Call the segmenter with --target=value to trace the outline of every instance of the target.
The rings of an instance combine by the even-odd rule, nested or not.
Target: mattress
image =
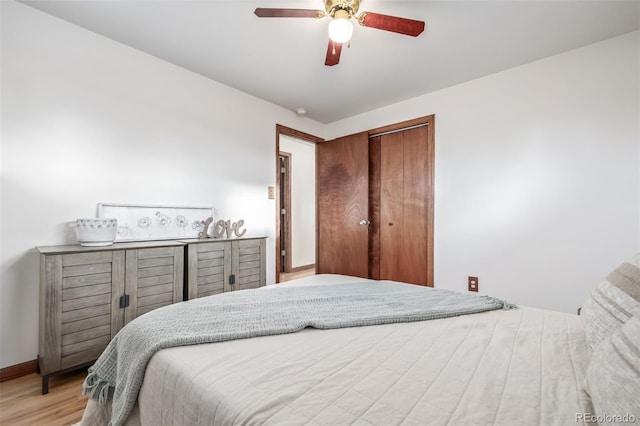
[[[126,424],[227,425],[240,424],[307,425],[436,425],[533,424],[556,425],[581,424],[579,414],[592,412],[590,401],[583,390],[583,382],[590,355],[580,317],[564,313],[523,307],[515,310],[494,311],[439,320],[328,330],[306,329],[298,333],[166,349],[156,353],[148,364],[136,407]],[[90,400],[81,424],[107,424],[109,416],[109,406]],[[299,280],[281,286],[328,285],[362,279],[320,275]]]

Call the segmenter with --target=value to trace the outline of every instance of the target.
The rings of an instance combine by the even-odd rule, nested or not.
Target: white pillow
[[[583,305],[581,313],[585,320],[585,330],[587,341],[592,350],[595,350],[600,343],[618,329],[632,317],[636,316],[640,317],[640,253],[629,260],[620,265],[607,276],[606,280],[596,286]]]

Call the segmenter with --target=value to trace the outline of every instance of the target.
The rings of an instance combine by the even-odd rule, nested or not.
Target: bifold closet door
[[[364,277],[368,277],[368,151],[368,135],[366,132],[316,144],[317,166],[317,247],[316,262],[317,274],[330,273]]]
[[[379,195],[379,215],[376,221],[379,243],[379,274],[378,278],[432,286],[432,263],[430,245],[432,229],[430,225],[432,216],[431,178],[432,174],[428,138],[428,126],[420,127],[379,136]]]

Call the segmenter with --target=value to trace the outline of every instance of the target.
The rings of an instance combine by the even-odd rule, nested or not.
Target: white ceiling
[[[640,25],[640,0],[626,1],[605,0],[535,1],[405,1],[361,0],[360,11],[369,11],[426,21],[425,33],[416,38],[355,25],[351,48],[343,49],[339,65],[327,68],[324,63],[328,40],[326,30],[329,19],[277,18],[258,18],[252,13],[256,7],[323,9],[324,0],[277,1],[273,0],[153,0],[21,0],[26,4],[247,93],[294,111],[301,106],[307,109],[308,117],[323,123],[329,123],[377,108],[639,29]]]

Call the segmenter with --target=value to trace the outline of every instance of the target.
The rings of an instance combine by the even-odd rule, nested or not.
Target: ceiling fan
[[[350,19],[354,17],[361,26],[384,30],[416,37],[424,31],[425,22],[416,20],[368,12],[357,13],[359,8],[360,0],[325,0],[325,10],[268,8],[255,8],[254,14],[261,18],[321,18],[328,16],[332,18],[328,29],[330,38],[325,61],[325,65],[329,66],[338,65],[343,44],[348,43],[351,38],[353,27]]]

